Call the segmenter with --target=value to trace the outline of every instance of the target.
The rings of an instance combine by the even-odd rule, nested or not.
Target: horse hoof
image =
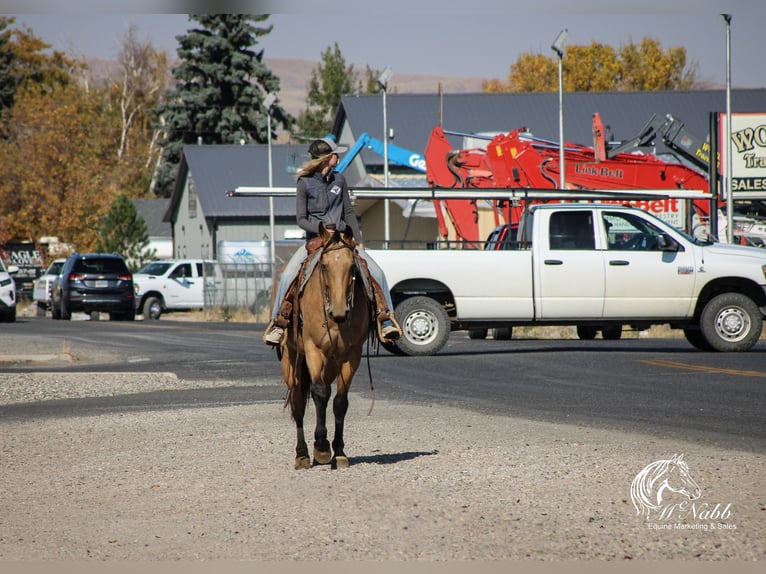
[[[295,459],[295,470],[307,469],[311,469],[311,462],[308,456],[300,456]]]
[[[332,458],[332,454],[330,450],[325,452],[320,451],[315,448],[313,452],[315,464],[329,464]]]
[[[345,456],[336,456],[335,459],[336,468],[348,468],[349,466],[349,459]]]

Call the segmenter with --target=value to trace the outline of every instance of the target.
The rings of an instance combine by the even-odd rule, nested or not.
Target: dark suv
[[[65,262],[60,274],[53,284],[51,292],[51,302],[52,318],[70,320],[72,312],[108,312],[111,320],[135,320],[135,307],[133,277],[122,257],[116,254],[86,254],[76,253],[69,256]]]

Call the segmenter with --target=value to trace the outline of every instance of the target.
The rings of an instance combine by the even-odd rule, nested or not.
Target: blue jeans
[[[281,275],[272,311],[272,318],[276,319],[283,299],[289,287],[298,274],[301,264],[308,254],[304,243],[296,251],[288,262]],[[357,249],[356,253],[362,257],[367,263],[370,274],[378,283],[382,288],[389,312],[394,312],[393,304],[384,272],[366,251],[362,249]]]

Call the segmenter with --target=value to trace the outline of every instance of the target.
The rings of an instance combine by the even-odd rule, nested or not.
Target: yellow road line
[[[766,378],[766,372],[758,371],[748,371],[732,369],[725,369],[700,365],[696,365],[666,360],[640,360],[640,362],[668,368],[680,369],[713,373]]]

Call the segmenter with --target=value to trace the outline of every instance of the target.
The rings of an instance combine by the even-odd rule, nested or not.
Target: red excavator
[[[640,153],[635,150],[652,143],[658,135],[671,148],[679,152],[700,169],[709,162],[709,146],[684,130],[682,124],[670,116],[654,116],[637,137],[607,150],[601,117],[596,113],[592,119],[594,143],[593,148],[568,142],[564,146],[565,185],[568,191],[585,190],[624,190],[678,189],[708,191],[708,180],[702,173],[679,161],[665,161],[651,154]],[[428,184],[433,187],[450,188],[475,188],[558,189],[560,180],[559,143],[536,138],[525,127],[491,137],[486,147],[454,150],[442,128],[437,126],[432,132],[425,153]],[[441,236],[447,240],[448,232],[444,212],[450,219],[458,239],[467,242],[480,242],[476,200],[434,200]],[[495,225],[518,223],[524,204],[512,205],[508,202],[493,202]],[[629,202],[656,212],[673,211],[682,200],[664,199],[655,201]],[[710,205],[708,198],[693,201],[695,211],[699,217],[708,217]]]

